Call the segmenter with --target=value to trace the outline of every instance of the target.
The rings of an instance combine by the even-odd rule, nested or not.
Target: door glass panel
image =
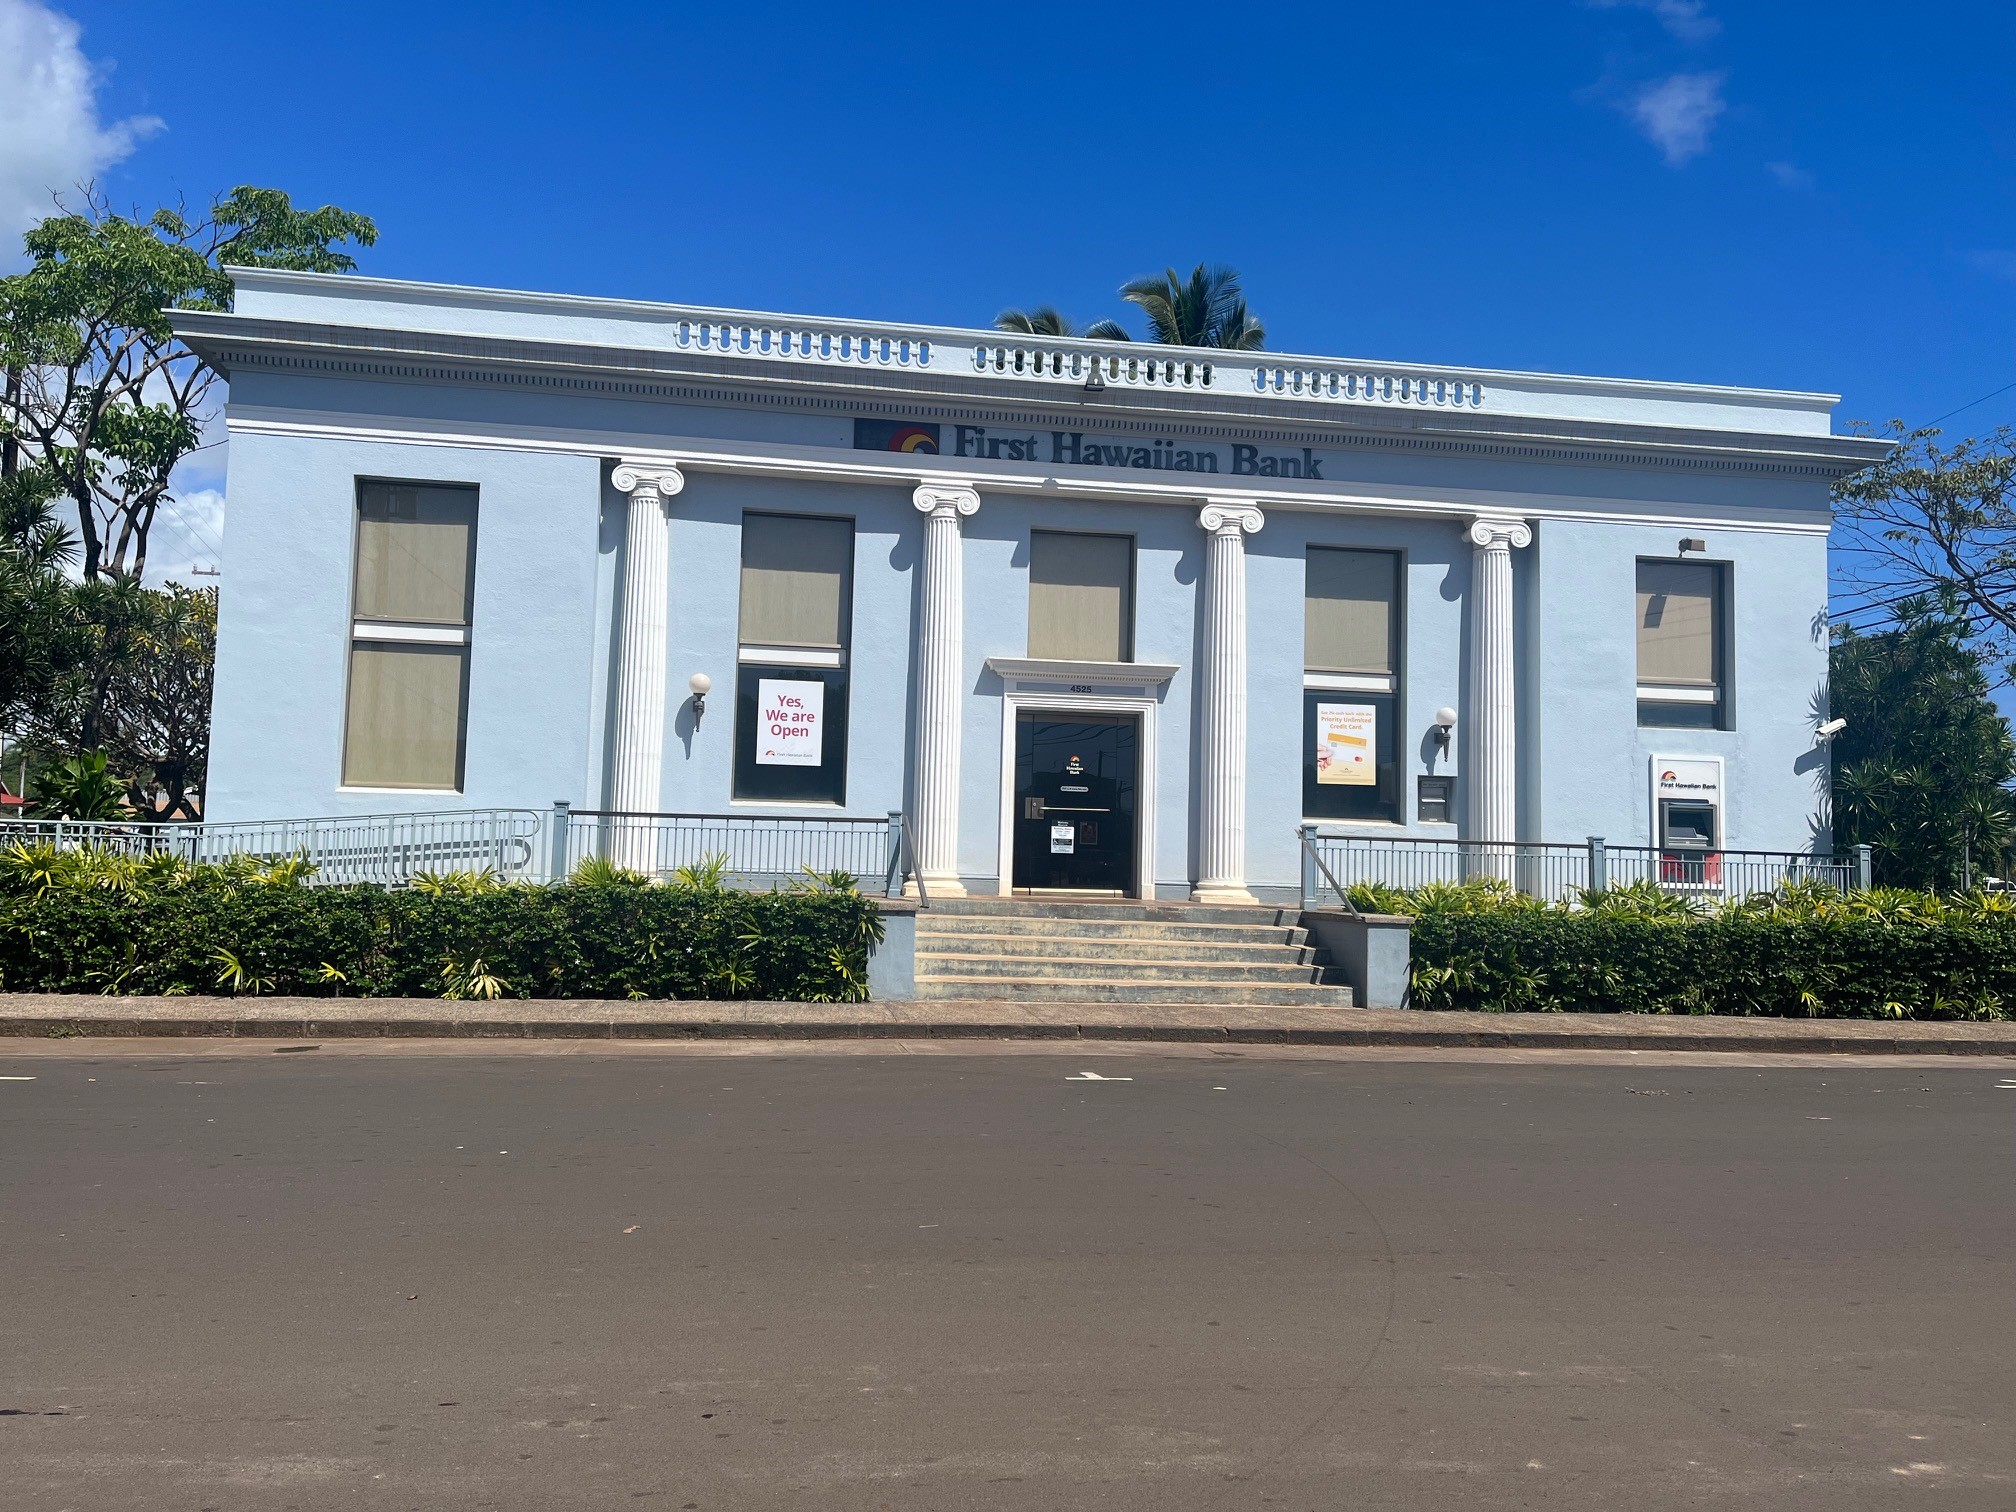
[[[1023,713],[1017,723],[1012,886],[1018,889],[1056,889],[1129,893],[1135,890],[1135,854],[1137,830],[1138,726],[1132,719],[1065,717]]]

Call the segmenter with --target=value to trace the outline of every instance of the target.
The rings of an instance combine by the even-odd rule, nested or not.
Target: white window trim
[[[777,666],[840,667],[845,665],[845,651],[833,648],[797,648],[772,646],[744,645],[738,648],[738,660],[739,664]]]
[[[1304,690],[1331,691],[1350,691],[1391,694],[1395,692],[1397,680],[1394,674],[1368,674],[1304,671]]]
[[[390,621],[357,620],[353,622],[353,641],[466,646],[470,644],[470,627]]]
[[[1713,704],[1719,702],[1720,690],[1714,686],[1653,684],[1639,683],[1637,687],[1637,696],[1640,700],[1673,703]]]

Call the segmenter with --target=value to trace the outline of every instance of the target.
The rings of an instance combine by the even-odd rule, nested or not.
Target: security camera
[[[1829,740],[1846,728],[1848,721],[1844,718],[1834,718],[1821,725],[1816,732],[1816,738],[1820,740]]]

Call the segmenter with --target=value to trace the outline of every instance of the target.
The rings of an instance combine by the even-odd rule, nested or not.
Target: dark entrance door
[[[1129,894],[1135,891],[1135,871],[1139,745],[1137,722],[1132,718],[1021,713],[1017,719],[1013,885],[1018,890],[1049,889]]]

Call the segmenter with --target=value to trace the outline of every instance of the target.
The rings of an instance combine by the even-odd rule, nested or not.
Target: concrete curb
[[[1189,1005],[1083,1005],[976,1002],[877,1002],[846,1004],[551,1001],[452,1003],[429,999],[84,998],[47,995],[0,995],[0,1038],[507,1039],[628,1040],[1025,1039],[1428,1048],[1587,1049],[1794,1054],[2016,1056],[2016,1023],[1940,1023],[1693,1018],[1611,1015],[1432,1013],[1397,1010],[1248,1009]]]

